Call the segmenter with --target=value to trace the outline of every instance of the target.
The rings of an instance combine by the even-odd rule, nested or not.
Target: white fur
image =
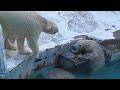
[[[29,46],[33,52],[33,56],[36,58],[38,58],[39,54],[39,49],[38,42],[39,36],[42,31],[49,34],[54,34],[58,32],[58,30],[57,25],[50,21],[37,14],[35,11],[1,11],[0,14],[0,23],[2,27],[4,35],[5,41],[5,47],[9,49],[16,49],[16,47],[10,43],[10,40],[15,39],[17,40],[18,49],[22,54],[26,54],[30,51],[25,50],[24,45],[24,41],[26,37],[27,39],[27,41]]]
[[[89,66],[92,71],[95,71],[99,69],[104,66],[105,62],[105,60],[104,53],[102,49],[98,44],[98,43],[92,40],[79,40],[74,46],[74,50],[72,50],[76,53],[80,51],[84,50],[87,52],[84,54],[79,56],[81,57],[85,57],[83,58],[89,59],[89,65],[88,68]]]

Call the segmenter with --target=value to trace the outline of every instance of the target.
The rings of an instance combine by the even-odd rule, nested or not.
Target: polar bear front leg
[[[17,43],[18,49],[19,50],[21,54],[29,54],[31,52],[29,50],[25,49],[24,44],[25,38],[19,38],[21,39],[17,39]]]
[[[39,37],[34,39],[34,37],[30,38],[27,38],[27,40],[28,44],[31,49],[33,53],[33,57],[37,59],[38,59],[39,55],[39,47],[38,43]]]
[[[16,46],[10,43],[9,37],[8,39],[6,36],[5,40],[4,45],[6,49],[12,50],[16,50]]]

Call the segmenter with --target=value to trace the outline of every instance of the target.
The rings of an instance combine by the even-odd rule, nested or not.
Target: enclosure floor
[[[16,67],[25,60],[26,57],[28,57],[28,55],[23,55],[18,52],[18,50],[14,51],[6,49],[5,50],[6,54],[6,58],[7,58],[5,62],[7,70],[9,71]],[[68,38],[70,39],[63,40],[59,42],[58,42],[57,44],[52,42],[42,44],[42,46],[39,42],[39,51],[41,52],[46,50],[47,49],[53,48],[58,45],[59,44],[58,43],[59,43],[60,44],[59,45],[64,44],[67,42],[71,42],[69,41],[74,39],[72,38]],[[32,54],[32,52],[27,43],[25,39],[25,48],[28,49]],[[15,41],[15,46],[17,46],[17,44]]]
[[[49,67],[39,71],[33,72],[33,73],[30,77],[29,79],[75,79],[75,76],[72,74],[60,68],[57,68],[53,66],[51,67]]]
[[[27,55],[23,55],[18,52],[17,50],[15,51],[9,50],[5,50],[6,52],[6,61],[5,62],[6,68],[9,72],[10,71],[14,68],[16,67],[26,59],[26,57],[29,57]]]

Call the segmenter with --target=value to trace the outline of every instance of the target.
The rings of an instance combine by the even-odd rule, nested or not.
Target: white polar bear
[[[36,58],[40,57],[39,56],[39,48],[38,44],[39,36],[42,31],[49,34],[54,34],[58,32],[58,28],[56,24],[46,19],[39,15],[34,11],[0,11],[0,23],[2,27],[5,40],[4,44],[5,46],[5,48],[12,50],[16,49],[16,47],[10,43],[10,40],[14,39],[18,41],[17,42],[18,50],[23,54],[27,54],[29,51],[26,50],[24,46],[24,41],[26,37],[27,39],[28,44],[31,49],[33,53],[33,56]]]
[[[98,44],[98,43],[92,40],[78,40],[78,41],[73,47],[72,52],[77,53],[79,53],[79,58],[89,59],[89,61],[88,66],[90,71],[93,72],[99,69],[104,66],[105,62],[105,58],[104,53],[102,49]]]

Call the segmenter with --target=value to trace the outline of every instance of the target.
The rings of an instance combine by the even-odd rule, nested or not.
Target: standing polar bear
[[[38,44],[39,36],[42,31],[49,34],[54,34],[58,32],[58,29],[56,24],[46,19],[39,15],[34,11],[1,11],[0,14],[0,23],[2,27],[5,40],[4,45],[6,46],[4,47],[11,50],[15,50],[16,48],[12,43],[11,45],[10,40],[15,39],[13,40],[17,40],[17,42],[18,50],[23,54],[27,54],[29,51],[25,49],[24,44],[25,37],[27,40],[27,42],[33,53],[33,56],[36,58],[40,57],[39,56],[39,46]]]
[[[92,70],[92,72],[97,70],[104,66],[105,62],[105,60],[104,53],[102,49],[98,44],[99,43],[94,42],[96,41],[90,40],[79,40],[73,47],[72,52],[76,53],[80,53],[79,56],[79,58],[89,59],[89,61],[87,65],[89,71],[91,72]]]

